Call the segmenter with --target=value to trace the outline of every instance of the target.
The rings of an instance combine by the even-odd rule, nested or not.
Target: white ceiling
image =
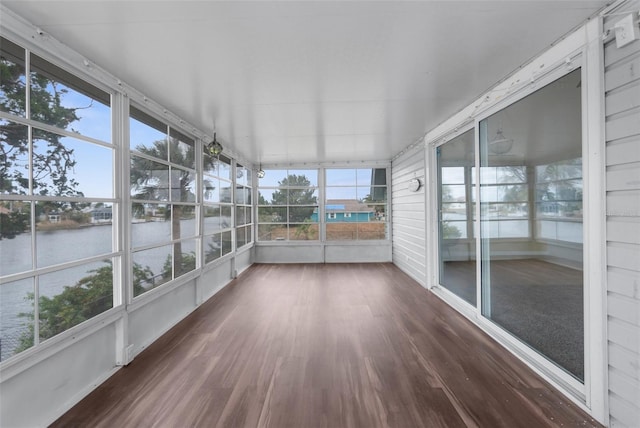
[[[267,164],[388,160],[472,100],[606,5],[607,1],[374,1],[253,1],[114,1],[104,0],[60,1],[2,0],[3,4],[49,34],[210,135],[215,121],[218,138],[224,146],[253,162]]]

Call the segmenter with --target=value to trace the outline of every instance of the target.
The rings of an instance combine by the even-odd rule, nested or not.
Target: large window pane
[[[32,54],[31,59],[31,86],[30,91],[31,119],[111,143],[111,124],[110,95],[80,79],[64,70]]]
[[[169,201],[169,166],[134,155],[131,158],[130,181],[131,191],[131,197],[135,199],[153,200],[160,201]]]
[[[112,252],[112,240],[113,228],[109,222],[101,223],[92,223],[93,218],[90,213],[75,207],[53,202],[36,202],[36,209],[37,216],[36,229],[37,267],[44,267]]]
[[[92,263],[63,270],[40,276],[39,281],[40,296],[39,301],[39,324],[40,340],[44,340],[52,337],[113,307],[113,275],[112,262],[110,261]]]
[[[41,195],[64,196],[78,196],[108,198],[113,197],[113,149],[37,129],[33,129],[34,193]]]
[[[153,156],[163,160],[168,160],[167,151],[167,135],[168,127],[162,122],[132,106],[130,108],[131,115],[129,124],[130,136],[130,149]]]
[[[582,142],[580,70],[577,70],[480,122],[480,193],[482,265],[482,314],[580,380],[584,380],[583,260],[581,215],[582,207],[581,154]],[[535,151],[532,147],[531,136],[535,136]]]
[[[145,292],[157,287],[172,279],[172,258],[173,250],[171,245],[165,245],[165,246],[139,251],[133,253],[134,273],[134,278],[137,274],[140,280],[134,284],[134,297],[141,295]]]
[[[33,277],[32,278],[0,284],[0,362],[34,345],[34,311],[33,298],[35,289]],[[6,253],[3,252],[3,258]]]
[[[0,166],[0,192],[3,194],[29,194],[29,172],[30,168],[29,159],[29,150],[28,127],[11,121],[0,119],[0,158],[2,162]]]
[[[20,201],[6,201],[0,200],[0,232],[1,236],[0,243],[0,274],[7,275],[30,270],[32,266],[31,219],[31,203]]]
[[[476,302],[475,247],[475,239],[469,237],[469,231],[471,226],[473,206],[470,199],[472,170],[475,158],[473,130],[470,130],[440,146],[436,150],[437,157],[439,216],[439,284],[466,301],[475,306]]]
[[[171,231],[170,210],[170,205],[149,203],[150,204],[134,204],[132,210],[133,222],[131,226],[132,240],[132,244],[134,248],[163,243],[171,240],[172,235]]]
[[[20,116],[25,117],[26,113],[25,105],[26,95],[25,50],[17,45],[4,38],[0,38],[0,67],[2,67],[2,72],[0,75],[0,110]]]

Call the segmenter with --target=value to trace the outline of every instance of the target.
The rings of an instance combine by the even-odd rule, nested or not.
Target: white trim
[[[584,53],[583,80],[583,127],[584,223],[583,240],[584,244],[585,290],[585,372],[586,405],[591,409],[591,415],[603,424],[609,424],[608,393],[607,323],[606,240],[605,155],[604,98],[604,44],[601,38],[603,30],[603,18],[592,19],[585,27],[586,37],[586,45]]]

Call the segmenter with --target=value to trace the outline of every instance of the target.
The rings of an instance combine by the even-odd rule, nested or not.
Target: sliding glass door
[[[480,165],[479,180],[481,259],[481,311],[483,315],[580,380],[584,380],[583,250],[582,245],[582,140],[580,70],[578,69],[479,122]]]
[[[474,211],[472,201],[473,190],[470,184],[475,161],[474,134],[473,128],[437,148],[438,199],[439,213],[439,280],[441,285],[475,307],[477,301],[475,251],[476,244],[474,236],[473,225]]]

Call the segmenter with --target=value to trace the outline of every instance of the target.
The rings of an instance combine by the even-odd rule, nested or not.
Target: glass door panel
[[[582,244],[582,195],[581,74],[579,69],[572,72],[480,122],[480,169],[479,180],[482,314],[578,379],[584,381],[583,251]]]
[[[474,134],[472,129],[444,144],[437,148],[438,197],[439,211],[439,280],[441,285],[472,305],[476,306],[476,283],[475,240],[472,227],[473,217],[473,210],[471,194],[471,172],[475,162],[474,141]]]

